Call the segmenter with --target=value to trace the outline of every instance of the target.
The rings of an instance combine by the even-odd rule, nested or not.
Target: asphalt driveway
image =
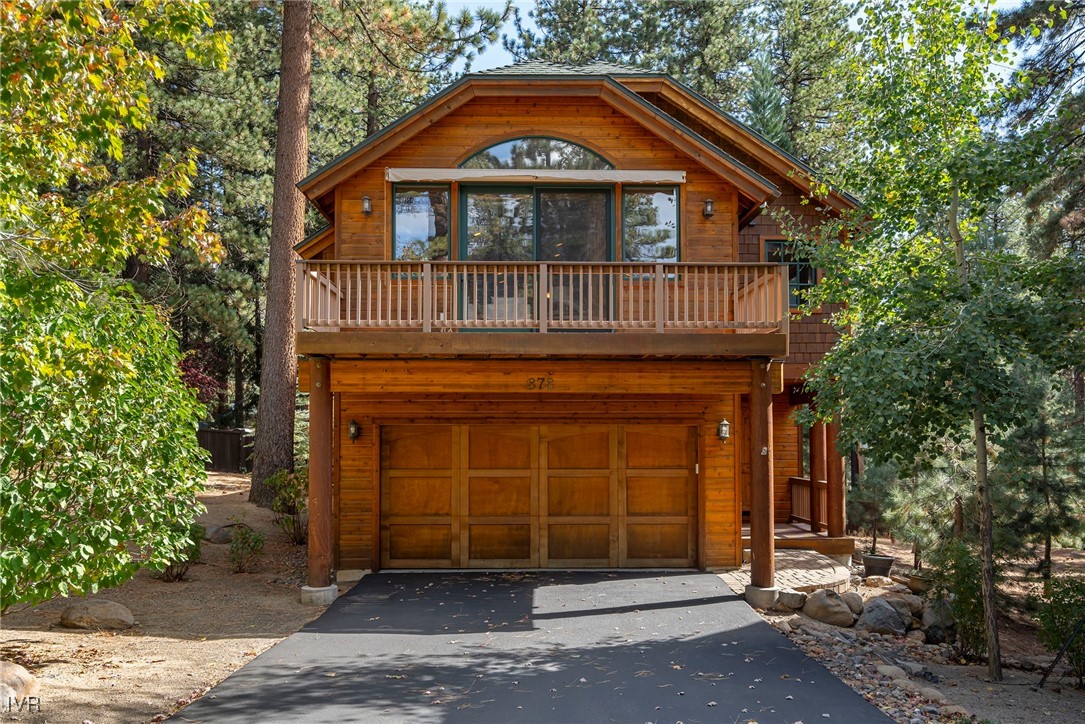
[[[715,575],[692,572],[542,572],[534,573],[401,573],[368,575],[312,623],[264,653],[175,716],[178,721],[215,722],[635,722],[887,722],[886,717],[765,623]]]

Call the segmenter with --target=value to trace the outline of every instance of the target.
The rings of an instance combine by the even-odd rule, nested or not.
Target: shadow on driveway
[[[692,572],[628,572],[402,573],[368,575],[318,619],[261,655],[174,717],[180,721],[218,722],[393,722],[762,722],[885,722],[889,719],[765,623],[715,575]]]

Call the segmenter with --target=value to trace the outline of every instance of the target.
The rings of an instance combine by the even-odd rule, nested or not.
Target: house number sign
[[[544,377],[528,377],[526,383],[526,389],[531,390],[553,390],[555,385],[553,377],[546,376]]]

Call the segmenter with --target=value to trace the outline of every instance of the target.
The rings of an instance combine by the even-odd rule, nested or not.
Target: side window
[[[394,192],[393,258],[397,260],[416,261],[436,261],[449,259],[449,211],[450,191],[448,186],[396,186]]]
[[[786,239],[771,239],[765,241],[765,261],[780,264],[786,264],[788,268],[789,294],[789,302],[791,307],[797,307],[804,301],[803,296],[804,291],[814,286],[816,279],[815,270],[807,260],[797,255],[791,242]]]
[[[678,191],[677,187],[641,188],[624,188],[622,196],[623,261],[644,263],[677,262],[679,258],[678,251],[679,228],[678,223]]]

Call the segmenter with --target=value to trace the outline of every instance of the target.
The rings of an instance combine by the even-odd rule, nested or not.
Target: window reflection
[[[466,234],[467,258],[471,260],[488,261],[522,261],[534,259],[534,192],[530,191],[505,191],[495,192],[473,191],[466,192]]]
[[[600,156],[587,148],[570,142],[544,137],[525,137],[496,144],[474,155],[462,164],[462,168],[481,169],[537,169],[560,170],[606,170],[613,169],[612,165]]]
[[[397,187],[394,196],[394,259],[399,260],[419,261],[428,260],[448,260],[449,253],[449,188],[444,186],[430,187]]]
[[[678,261],[678,193],[676,188],[658,188],[654,189],[626,189],[623,195],[623,241],[625,261],[642,263],[673,262]]]

